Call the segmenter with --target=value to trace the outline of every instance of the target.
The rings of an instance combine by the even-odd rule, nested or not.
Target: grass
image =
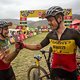
[[[13,59],[12,65],[16,76],[17,80],[27,80],[27,71],[29,68],[34,62],[35,61],[33,57],[34,57],[34,55],[40,54],[41,55],[39,51],[33,51],[26,49],[22,49],[24,50],[21,50],[17,57],[16,57],[14,61]],[[30,44],[35,44],[40,43],[41,40],[45,37],[47,33],[41,33],[41,34],[34,36],[25,40],[24,42]],[[42,60],[41,65],[44,67],[46,67],[46,63],[43,57]],[[14,49],[14,45],[13,45],[10,47],[12,52]],[[49,46],[48,46],[43,49],[47,50]]]
[[[41,65],[42,66],[46,69],[47,69],[46,63],[44,59],[43,55],[41,55],[39,51],[33,51],[26,49],[22,49],[24,50],[21,50],[17,57],[13,60],[12,64],[16,77],[17,80],[27,80],[27,72],[29,68],[35,61],[33,57],[35,57],[33,56],[39,54],[43,57],[42,58],[41,62],[42,60]],[[35,44],[40,43],[41,40],[45,37],[47,33],[41,33],[41,34],[34,36],[25,40],[24,42],[28,44]],[[12,46],[10,47],[12,52],[14,49],[14,45],[10,45]],[[48,46],[43,49],[48,50],[49,46]],[[79,53],[78,51],[77,53]],[[80,54],[79,55],[80,57]],[[79,61],[80,63],[80,60]]]

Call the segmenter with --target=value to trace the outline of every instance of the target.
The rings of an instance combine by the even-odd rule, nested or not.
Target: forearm
[[[24,48],[31,50],[40,50],[42,48],[40,44],[34,44],[36,45],[30,44],[24,44]]]
[[[9,63],[15,59],[15,58],[18,54],[20,50],[16,49],[18,50],[16,50],[9,54],[5,55],[3,59],[2,59],[4,63],[8,64]]]

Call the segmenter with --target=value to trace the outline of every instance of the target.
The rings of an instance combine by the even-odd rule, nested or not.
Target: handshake
[[[20,50],[24,48],[26,48],[26,44],[22,42],[16,42],[15,44],[15,48]]]

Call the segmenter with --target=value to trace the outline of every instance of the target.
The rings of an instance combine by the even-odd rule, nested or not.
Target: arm
[[[8,64],[13,60],[14,60],[16,56],[17,56],[20,50],[18,49],[17,49],[11,53],[8,54],[4,53],[4,55],[2,59],[3,62],[7,64]]]
[[[0,59],[5,63],[7,64],[11,62],[11,61],[15,59],[15,58],[18,54],[19,52],[22,48],[20,43],[15,43],[15,50],[14,51],[10,53],[10,49],[8,47],[8,49],[4,51],[3,48],[1,51],[0,49],[1,56],[0,54]]]
[[[49,39],[47,35],[39,44],[34,44],[36,45],[32,44],[27,44],[23,43],[23,48],[29,49],[32,50],[40,50],[41,49],[49,44]]]
[[[74,38],[76,43],[79,48],[80,48],[80,32],[76,31],[74,35]]]
[[[25,48],[31,50],[40,50],[42,48],[41,44],[23,44],[23,48]]]
[[[12,53],[8,54],[3,58],[4,63],[10,63],[12,60],[14,60],[16,56],[17,56],[21,48],[25,48],[30,50],[39,50],[49,44],[49,40],[46,38],[40,44],[36,44],[34,45],[34,44],[25,44],[21,42],[21,43],[18,43],[20,45],[21,44],[22,45],[21,48],[20,48],[20,46],[19,46],[19,48],[18,48],[14,51]],[[18,47],[18,45],[16,47]],[[20,49],[19,48],[20,48]]]
[[[9,54],[5,54],[3,58],[2,57],[3,62],[7,64],[14,60],[15,58],[18,54],[20,50],[21,49],[16,48],[18,49],[14,49],[16,50],[14,51],[13,52]],[[27,49],[34,50],[40,50],[42,48],[40,44],[32,45],[27,44],[23,44],[23,47]]]

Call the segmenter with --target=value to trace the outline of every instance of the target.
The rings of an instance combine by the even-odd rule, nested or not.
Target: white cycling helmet
[[[9,23],[8,23],[4,21],[0,21],[0,28],[3,28],[9,26]]]
[[[64,12],[62,8],[58,6],[54,6],[50,7],[46,12],[45,15],[46,18],[52,16],[54,17],[55,16],[60,13],[63,15],[64,15]]]
[[[54,17],[58,25],[56,28],[56,30],[58,30],[62,21],[58,22],[57,17],[58,19],[57,15],[59,14],[63,17],[64,16],[64,12],[62,8],[58,6],[53,6],[47,10],[45,14],[45,18]]]
[[[0,29],[2,29],[0,33],[5,39],[5,35],[3,34],[3,30],[4,28],[9,26],[11,24],[9,23],[4,21],[0,21]]]

